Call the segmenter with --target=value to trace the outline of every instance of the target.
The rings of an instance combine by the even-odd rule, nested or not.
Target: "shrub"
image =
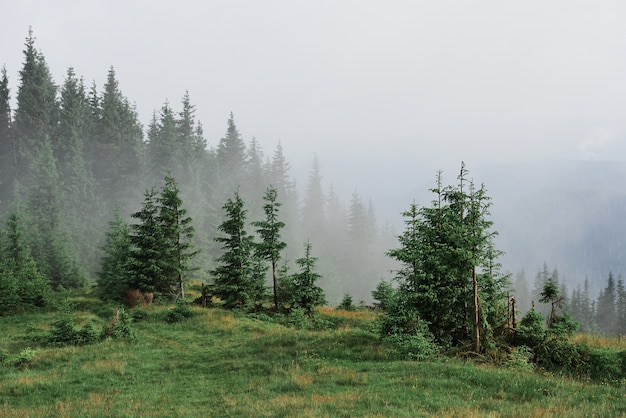
[[[572,336],[578,330],[579,324],[573,320],[570,314],[565,314],[556,317],[552,323],[552,327],[550,328],[550,332],[555,335],[566,336]]]
[[[132,319],[128,313],[127,314],[123,308],[119,308],[116,312],[112,320],[109,324],[103,331],[103,337],[118,340],[124,340],[132,342],[137,340],[136,332],[130,326]]]
[[[521,346],[512,350],[504,364],[506,368],[525,371],[531,371],[535,368],[532,362],[533,352],[529,347],[525,346]]]
[[[547,336],[547,330],[545,326],[545,321],[542,315],[533,309],[529,310],[520,322],[515,339],[515,345],[524,345],[532,349],[533,349],[546,340]]]
[[[36,355],[36,351],[30,348],[25,348],[27,349],[22,350],[19,354],[16,361],[16,365],[24,367],[29,365],[32,361]]]
[[[77,332],[76,336],[75,345],[87,345],[97,343],[100,337],[101,332],[95,325],[91,319],[87,319],[87,320],[81,329]]]
[[[346,293],[337,308],[342,310],[351,311],[355,309],[351,295]]]
[[[57,346],[74,345],[78,340],[79,331],[78,330],[75,322],[69,310],[65,310],[57,320],[53,324],[52,328],[46,336],[45,340],[48,344]]]
[[[380,323],[380,332],[381,340],[391,346],[391,352],[403,358],[407,358],[413,360],[424,360],[435,356],[439,351],[439,347],[435,342],[432,334],[428,328],[427,322],[419,318],[416,311],[407,307],[397,299],[389,307],[389,312],[382,316]]]
[[[396,290],[392,286],[389,282],[383,280],[379,282],[375,290],[371,292],[374,300],[379,301],[373,305],[382,311],[387,311],[393,301],[394,295]]]
[[[178,300],[174,308],[166,312],[164,320],[169,323],[175,323],[191,317],[195,315],[195,313],[188,302],[182,300]]]
[[[424,321],[420,321],[421,325],[415,328],[412,333],[395,333],[383,336],[382,341],[390,346],[391,353],[407,359],[420,361],[432,358],[438,354],[439,348],[435,342],[432,335],[428,329]]]

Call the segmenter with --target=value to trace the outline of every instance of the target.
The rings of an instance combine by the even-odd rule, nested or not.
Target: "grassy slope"
[[[196,317],[177,324],[166,324],[160,321],[156,311],[164,308],[152,307],[148,318],[134,324],[139,336],[139,343],[105,342],[85,347],[37,348],[29,335],[41,333],[55,320],[49,315],[29,315],[0,318],[0,352],[12,354],[0,369],[0,417],[109,416],[358,416],[362,417],[417,416],[626,416],[626,396],[624,388],[590,384],[531,373],[450,361],[414,363],[389,360],[374,335],[358,328],[319,332],[291,329],[246,318],[238,318],[220,309],[198,310]],[[36,349],[36,356],[25,366],[14,366],[12,360],[28,345]]]

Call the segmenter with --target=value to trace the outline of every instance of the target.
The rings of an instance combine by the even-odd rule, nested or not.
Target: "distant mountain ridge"
[[[570,290],[587,277],[594,294],[605,286],[608,274],[611,270],[616,276],[626,273],[626,168],[625,162],[579,161],[547,161],[527,164],[502,164],[484,165],[474,170],[475,177],[485,184],[493,200],[492,217],[495,229],[499,231],[498,246],[506,253],[502,259],[503,267],[514,273],[523,268],[531,285],[535,275],[545,261],[551,268],[557,268],[561,277],[567,282]]]

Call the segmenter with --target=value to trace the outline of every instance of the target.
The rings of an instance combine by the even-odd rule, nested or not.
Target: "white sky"
[[[326,179],[345,173],[348,189],[373,181],[372,176],[413,176],[422,165],[430,182],[436,168],[457,167],[461,159],[471,163],[522,161],[541,159],[626,160],[626,1],[508,1],[278,0],[170,1],[0,0],[3,17],[0,27],[0,65],[6,64],[14,98],[17,93],[24,41],[30,24],[58,85],[71,65],[89,86],[94,80],[101,91],[109,67],[114,65],[122,92],[135,103],[143,123],[168,99],[177,112],[184,92],[188,89],[210,146],[215,146],[223,134],[231,110],[247,143],[254,135],[270,156],[280,140],[293,166],[303,165],[305,174],[316,152]],[[306,180],[302,175],[297,181],[302,187]]]

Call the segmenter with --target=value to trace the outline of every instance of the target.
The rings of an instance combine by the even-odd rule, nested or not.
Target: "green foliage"
[[[138,339],[136,331],[131,327],[132,317],[123,309],[121,308],[116,311],[116,314],[108,327],[103,330],[103,334],[105,338],[111,338],[115,340],[122,340],[130,342],[136,342]]]
[[[553,322],[551,327],[550,332],[555,335],[566,336],[568,337],[574,335],[578,328],[578,323],[574,321],[571,315],[567,313],[563,314],[564,315],[558,316]]]
[[[222,248],[224,252],[217,260],[220,265],[210,273],[213,275],[212,292],[223,301],[225,308],[232,308],[249,307],[255,302],[262,300],[262,296],[258,291],[263,285],[258,275],[252,275],[253,263],[252,251],[253,247],[253,237],[249,235],[245,228],[247,212],[244,208],[244,203],[237,191],[233,199],[229,199],[223,207],[226,213],[226,218],[218,229],[227,236],[215,238],[215,241],[223,244]]]
[[[159,286],[159,282],[165,275],[168,248],[163,228],[161,228],[159,217],[159,207],[157,201],[157,192],[153,189],[145,191],[141,210],[132,214],[133,218],[137,219],[138,223],[132,225],[130,239],[133,248],[129,258],[128,267],[132,275],[129,284],[131,289],[138,289],[142,292],[154,292]]]
[[[439,349],[429,328],[427,323],[419,317],[419,313],[408,301],[404,299],[402,294],[397,294],[393,299],[389,301],[388,310],[382,316],[380,322],[380,337],[383,342],[390,345],[392,353],[403,358],[418,360],[424,360],[432,357],[438,353]]]
[[[393,301],[394,296],[396,291],[388,281],[381,280],[377,285],[375,290],[371,292],[373,299],[378,301],[374,303],[374,306],[382,311],[387,311]]]
[[[353,304],[353,300],[351,295],[347,293],[345,293],[340,303],[337,307],[337,309],[345,310],[348,311],[352,311],[356,309],[355,305]]]
[[[291,283],[288,287],[290,288],[290,297],[289,304],[291,309],[298,308],[304,309],[309,317],[315,307],[322,306],[325,302],[325,298],[324,291],[315,283],[322,277],[315,270],[316,268],[317,258],[311,255],[312,249],[310,242],[305,243],[305,253],[304,257],[297,259],[296,263],[300,268],[300,272],[291,276]]]
[[[130,229],[129,225],[121,218],[119,205],[114,209],[114,219],[109,222],[109,229],[106,233],[106,241],[103,248],[104,256],[102,257],[100,270],[97,282],[100,297],[106,300],[110,300],[119,302],[123,301],[124,291],[128,289],[130,285],[129,280],[132,274],[130,268],[131,246]]]
[[[278,214],[281,203],[277,201],[277,190],[269,186],[263,199],[267,202],[264,206],[265,220],[251,223],[257,228],[257,232],[261,238],[261,242],[257,243],[255,251],[257,256],[270,262],[272,270],[272,275],[273,291],[275,310],[278,311],[279,307],[278,284],[278,277],[277,264],[281,257],[281,252],[286,248],[287,244],[281,240],[281,229],[285,226],[284,222],[278,220]]]
[[[84,325],[77,331],[76,336],[75,345],[88,345],[93,344],[99,341],[101,336],[101,330],[97,328],[93,321],[90,318],[86,320]]]
[[[165,178],[165,185],[158,200],[159,206],[159,212],[158,217],[166,245],[164,249],[161,261],[163,268],[163,275],[157,283],[156,290],[162,292],[168,292],[184,298],[184,285],[188,279],[187,274],[192,269],[190,262],[193,256],[197,255],[198,251],[194,250],[192,242],[195,230],[192,224],[192,218],[187,215],[187,210],[182,207],[183,202],[180,196],[180,189],[175,179],[169,173]]]
[[[462,163],[457,186],[444,186],[439,172],[436,186],[432,191],[435,195],[432,206],[419,208],[414,204],[404,213],[406,229],[398,239],[401,247],[388,251],[387,255],[401,263],[401,268],[397,271],[396,278],[399,283],[398,291],[407,295],[404,300],[411,303],[421,318],[427,322],[438,343],[444,345],[458,345],[468,341],[472,336],[477,345],[482,332],[483,340],[490,337],[490,330],[500,325],[501,316],[496,315],[505,296],[506,278],[499,273],[496,260],[500,253],[494,248],[493,239],[497,233],[491,230],[492,222],[488,220],[490,201],[483,186],[476,189],[471,181],[467,180],[468,172]],[[470,335],[471,328],[475,332]]]
[[[504,367],[511,369],[523,371],[530,371],[534,370],[534,366],[532,362],[533,352],[529,347],[525,346],[521,346],[516,348],[513,348],[507,359],[504,363]]]
[[[185,319],[193,317],[195,313],[188,302],[179,299],[177,302],[175,307],[167,311],[164,316],[164,321],[168,323],[174,323],[182,321]]]
[[[35,357],[37,353],[37,351],[29,347],[24,349],[20,351],[15,362],[16,366],[21,367],[26,367],[30,365]]]
[[[524,345],[529,347],[532,349],[537,346],[547,338],[547,330],[545,326],[545,320],[542,315],[533,309],[530,309],[522,319],[517,329],[517,333],[515,337],[515,341],[517,345]]]
[[[79,338],[79,331],[70,311],[66,307],[60,314],[60,315],[54,323],[46,338],[47,343],[54,346],[75,345]]]

